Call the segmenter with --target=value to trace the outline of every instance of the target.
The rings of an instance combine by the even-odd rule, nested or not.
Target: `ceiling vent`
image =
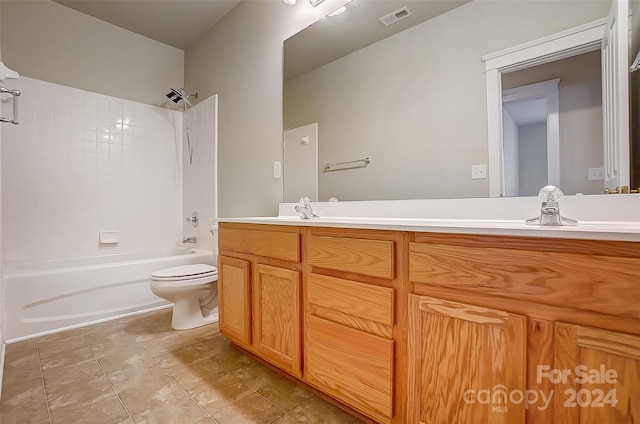
[[[411,11],[406,6],[396,11],[391,13],[380,18],[380,20],[386,27],[394,23],[411,15]]]

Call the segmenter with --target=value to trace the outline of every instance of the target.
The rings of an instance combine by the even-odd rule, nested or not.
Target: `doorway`
[[[488,150],[489,164],[488,170],[489,182],[489,196],[494,197],[502,196],[504,180],[502,126],[502,75],[508,73],[598,50],[602,51],[602,70],[603,92],[602,99],[604,138],[598,148],[603,149],[604,177],[598,182],[601,192],[606,187],[617,185],[628,185],[629,175],[628,38],[628,0],[620,0],[613,2],[609,18],[600,20],[495,53],[483,57],[487,86]],[[588,176],[592,176],[591,169],[587,169]],[[584,178],[584,172],[578,176]],[[615,178],[609,176],[615,174]]]
[[[284,159],[283,172],[284,176],[283,187],[283,202],[293,202],[297,203],[301,197],[308,197],[312,201],[318,201],[318,123],[314,123],[291,129],[285,130],[284,134],[283,155]]]

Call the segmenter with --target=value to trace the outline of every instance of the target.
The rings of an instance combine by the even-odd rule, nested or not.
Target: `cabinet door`
[[[301,307],[300,294],[300,281],[299,272],[287,269],[279,268],[262,264],[256,264],[253,292],[254,320],[254,332],[253,336],[255,352],[269,361],[299,377],[301,376],[301,336],[300,311]]]
[[[539,369],[538,378],[547,378],[556,384],[555,397],[555,422],[566,424],[584,424],[635,423],[640,422],[640,337],[583,326],[561,323],[557,323],[555,333],[554,366],[550,369]]]
[[[219,323],[220,331],[238,343],[247,346],[251,344],[251,299],[250,276],[250,262],[238,259],[220,256],[218,269],[219,273],[218,285],[219,303]]]
[[[496,423],[525,423],[525,405],[524,398],[526,386],[526,318],[502,311],[422,296],[410,295],[409,303],[408,356],[408,422],[413,423],[435,424]]]

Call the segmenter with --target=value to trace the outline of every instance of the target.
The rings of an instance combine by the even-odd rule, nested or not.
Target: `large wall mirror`
[[[287,189],[295,184],[312,194],[317,189],[317,200],[376,200],[465,197],[486,197],[490,195],[487,102],[487,80],[482,57],[605,18],[609,15],[611,1],[516,1],[512,0],[438,1],[352,0],[340,14],[325,17],[284,42],[284,121],[286,149],[306,149],[313,154],[285,154],[284,175],[285,201],[297,201],[301,194]],[[602,141],[602,121],[593,118],[602,115],[600,51],[590,51],[562,61],[503,74],[503,87],[509,90],[557,79],[559,123],[559,184],[566,194],[597,194],[603,191],[603,181],[597,179],[603,164]],[[524,170],[519,176],[522,187],[541,184],[531,180],[538,166],[525,164],[541,153],[524,145],[520,150]],[[304,169],[309,181],[286,166],[288,156],[309,160],[308,165],[297,160],[295,168]],[[531,127],[522,131],[527,134],[542,133],[539,120],[530,122]],[[532,195],[535,189],[523,188],[512,195]],[[314,131],[308,135],[297,133],[306,126]],[[512,107],[510,114],[520,116],[521,112]]]

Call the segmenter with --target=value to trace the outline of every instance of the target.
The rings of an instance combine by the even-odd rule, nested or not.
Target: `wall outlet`
[[[593,181],[604,180],[604,168],[600,167],[601,168],[589,168],[588,171],[588,180]]]
[[[273,178],[276,179],[280,179],[282,174],[282,165],[281,161],[274,161],[273,166]]]
[[[480,165],[472,165],[471,174],[471,178],[474,179],[486,179],[487,177],[487,171],[486,164],[482,164]]]

